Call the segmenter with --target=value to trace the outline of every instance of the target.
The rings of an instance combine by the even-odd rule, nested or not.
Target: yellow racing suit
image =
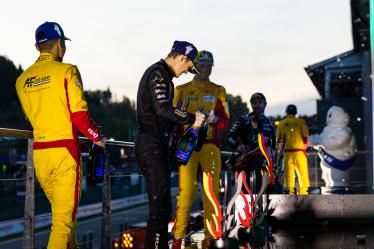
[[[77,130],[93,141],[97,141],[101,139],[96,126],[88,113],[87,104],[83,96],[83,88],[80,74],[76,66],[60,62],[58,57],[43,52],[35,63],[19,76],[16,83],[16,90],[23,109],[33,128],[34,142],[34,165],[37,178],[51,205],[52,215],[52,226],[48,245],[48,249],[73,249],[78,248],[75,234],[77,209],[80,198],[82,172],[81,168],[80,147],[77,135]]]
[[[307,139],[309,133],[308,129],[306,125],[305,120],[297,118],[292,114],[288,114],[285,119],[281,120],[278,127],[277,132],[277,136],[278,142],[282,142],[282,139],[285,139],[286,144],[283,161],[285,174],[285,182],[284,187],[290,191],[290,195],[294,193],[295,183],[295,172],[296,172],[299,184],[298,188],[297,193],[303,195],[308,194],[308,187],[310,186],[308,172],[308,166],[305,147],[306,149]]]
[[[211,172],[214,191],[217,197],[219,186],[219,182],[221,167],[221,160],[219,131],[228,128],[230,116],[226,99],[226,93],[225,88],[221,86],[208,81],[204,82],[197,81],[193,79],[191,82],[176,87],[174,101],[174,106],[179,109],[186,110],[191,113],[201,110],[204,112],[214,111],[214,115],[218,117],[217,123],[209,125],[206,139],[202,146],[201,150],[193,152],[190,159],[187,164],[179,166],[179,194],[177,198],[177,209],[175,215],[173,232],[174,238],[183,238],[186,234],[186,229],[189,222],[190,212],[197,189],[197,178],[199,167],[202,172]],[[204,191],[202,191],[203,196],[204,218],[204,227],[206,218],[211,219],[214,209],[211,205]],[[207,228],[205,226],[205,237],[212,238]]]

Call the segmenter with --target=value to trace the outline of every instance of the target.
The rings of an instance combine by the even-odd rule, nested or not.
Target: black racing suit
[[[147,189],[149,204],[149,215],[147,225],[147,230],[145,244],[145,249],[164,249],[168,248],[168,234],[167,229],[170,218],[171,212],[170,173],[170,169],[168,161],[168,146],[170,134],[175,124],[193,124],[195,120],[196,115],[176,109],[172,107],[174,87],[172,80],[174,75],[164,60],[161,60],[148,68],[143,75],[139,84],[137,96],[137,120],[138,134],[135,144],[135,154],[141,171],[145,177],[147,184]]]
[[[250,184],[249,173],[255,171],[256,173],[256,183],[255,189],[251,189],[255,193],[257,193],[261,186],[261,170],[263,170],[266,163],[266,160],[259,148],[258,141],[258,134],[261,133],[264,135],[265,146],[270,147],[273,152],[276,146],[276,136],[275,127],[272,119],[268,118],[263,115],[259,115],[257,118],[253,113],[249,113],[242,116],[235,122],[230,131],[228,135],[228,142],[232,145],[234,150],[236,150],[240,144],[245,144],[247,151],[254,151],[247,159],[245,168],[236,170],[244,170],[247,176],[247,183]]]

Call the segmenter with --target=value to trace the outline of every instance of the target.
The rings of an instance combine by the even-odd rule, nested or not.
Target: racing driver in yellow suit
[[[287,191],[288,189],[290,194],[294,194],[295,182],[295,172],[297,175],[299,186],[297,190],[297,194],[304,195],[308,194],[308,189],[310,185],[308,173],[308,166],[306,154],[307,140],[309,133],[309,131],[304,119],[296,118],[297,108],[295,105],[290,104],[286,108],[287,117],[281,120],[277,129],[277,139],[278,143],[282,143],[284,139],[286,144],[284,154],[283,161],[285,176],[285,182],[284,186]]]
[[[175,223],[173,229],[174,240],[172,249],[181,249],[182,239],[185,235],[190,216],[190,212],[197,189],[197,183],[198,167],[200,166],[202,172],[211,172],[214,191],[217,197],[219,186],[219,182],[221,167],[221,159],[219,131],[227,129],[229,125],[229,113],[225,88],[210,81],[209,77],[211,73],[213,64],[213,56],[211,52],[205,51],[200,51],[198,56],[197,65],[201,74],[196,74],[194,78],[191,82],[176,87],[174,101],[174,105],[177,109],[186,110],[193,113],[199,110],[205,112],[211,112],[207,119],[208,127],[207,136],[199,151],[194,150],[187,164],[179,166],[179,194],[177,198],[177,209],[175,215]],[[203,190],[204,224],[206,224],[205,220],[213,214],[214,210]],[[207,228],[205,226],[205,239],[212,238]]]
[[[100,135],[97,127],[92,120],[88,112],[87,104],[83,96],[83,88],[80,74],[76,66],[69,64],[61,63],[66,50],[65,43],[66,38],[60,25],[53,22],[45,22],[37,28],[35,36],[36,40],[36,47],[41,55],[32,66],[19,76],[16,83],[16,90],[23,109],[33,128],[34,142],[33,149],[34,165],[37,178],[51,205],[52,215],[52,226],[48,245],[48,249],[74,249],[78,248],[75,231],[77,209],[80,198],[82,172],[81,167],[80,146],[76,131],[79,131],[100,146],[105,146],[106,138]]]

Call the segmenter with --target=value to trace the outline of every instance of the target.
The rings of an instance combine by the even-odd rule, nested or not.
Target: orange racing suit
[[[296,172],[299,184],[297,192],[298,194],[307,195],[308,187],[310,186],[308,172],[308,166],[305,148],[307,143],[307,138],[309,134],[309,131],[303,119],[297,118],[292,114],[288,114],[285,119],[281,120],[277,129],[277,138],[280,143],[283,137],[285,137],[286,146],[285,148],[283,162],[285,174],[285,182],[284,187],[290,191],[290,195],[294,193],[295,181],[295,172]]]
[[[16,83],[16,90],[23,109],[33,128],[34,142],[34,165],[37,178],[43,189],[51,205],[52,215],[52,226],[48,245],[48,249],[63,248],[78,248],[75,234],[76,226],[76,213],[80,198],[81,184],[81,162],[79,144],[77,134],[78,130],[94,142],[99,141],[101,137],[88,112],[87,104],[83,95],[83,86],[79,71],[76,66],[60,62],[58,57],[48,53],[42,53],[35,63],[19,76]]]
[[[173,234],[175,238],[183,238],[186,234],[186,229],[189,222],[190,212],[197,189],[197,184],[198,166],[200,165],[202,172],[211,172],[214,191],[217,197],[219,186],[219,182],[221,167],[221,159],[219,131],[229,128],[229,113],[225,88],[221,86],[208,81],[206,82],[200,82],[193,79],[191,82],[176,87],[174,101],[174,105],[177,109],[186,110],[192,113],[202,109],[205,112],[214,111],[214,115],[218,117],[217,123],[209,125],[206,139],[202,146],[201,150],[193,152],[190,159],[187,164],[179,167],[179,194],[177,198],[177,208],[175,216],[175,222],[173,230]],[[203,190],[204,227],[206,223],[205,220],[214,214],[214,209],[211,205],[204,191]],[[207,228],[205,226],[205,237],[212,238]]]

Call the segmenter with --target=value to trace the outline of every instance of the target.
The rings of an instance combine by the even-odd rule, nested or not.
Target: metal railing
[[[23,249],[34,249],[35,245],[35,180],[33,158],[33,136],[32,131],[0,128],[0,137],[11,137],[24,139],[28,139],[27,158],[26,177],[24,178],[13,179],[7,178],[0,179],[2,181],[21,181],[26,180],[25,193],[24,221],[23,244]],[[104,176],[102,196],[102,214],[101,247],[103,249],[111,249],[111,243],[111,212],[110,203],[111,199],[110,178],[113,177],[119,177],[119,175],[110,176],[110,169],[109,160],[106,160],[104,171]],[[110,146],[130,147],[134,147],[134,143],[128,142],[108,140],[106,144]],[[80,138],[82,141],[89,141],[85,138]],[[120,176],[126,176],[125,174]]]
[[[33,249],[35,243],[34,239],[35,231],[34,227],[35,221],[35,216],[34,193],[34,178],[33,155],[33,149],[32,151],[33,143],[33,136],[32,131],[19,130],[13,129],[8,129],[0,128],[0,136],[12,137],[28,139],[27,159],[26,180],[25,200],[24,217],[24,236],[23,249]],[[11,180],[10,178],[5,180]]]
[[[367,186],[366,179],[357,179],[359,174],[364,177],[366,175],[367,169],[365,166],[366,161],[365,156],[369,155],[371,151],[356,151],[356,160],[355,165],[347,170],[348,174],[351,178],[349,181],[350,185],[354,187],[373,187],[371,186]],[[316,188],[322,187],[326,184],[322,179],[322,170],[320,164],[321,160],[319,156],[317,151],[315,150],[307,152],[309,176],[311,187]]]
[[[23,139],[27,139],[27,151],[26,172],[26,176],[14,179],[10,178],[1,178],[0,181],[7,182],[12,182],[25,181],[25,197],[24,216],[23,249],[35,249],[35,180],[33,160],[33,139],[31,131],[8,129],[0,128],[0,137],[11,137]],[[110,249],[112,242],[113,234],[111,234],[112,229],[111,224],[111,179],[114,179],[122,177],[131,177],[131,174],[121,174],[111,175],[110,166],[110,160],[106,160],[104,175],[104,181],[102,187],[102,201],[101,224],[101,233],[100,240],[101,248]],[[314,173],[312,176],[311,182],[314,187],[318,187],[324,185],[320,179],[320,171],[319,160],[317,152],[308,152],[309,164],[309,171]],[[131,148],[134,147],[134,143],[130,142],[116,141],[108,140],[106,145],[114,147],[127,147]],[[222,151],[222,155],[225,159],[231,156],[232,152]],[[93,239],[91,238],[83,244],[91,244],[99,239]],[[362,151],[357,154],[362,155],[369,153]],[[85,138],[79,138],[87,143],[88,139]]]

